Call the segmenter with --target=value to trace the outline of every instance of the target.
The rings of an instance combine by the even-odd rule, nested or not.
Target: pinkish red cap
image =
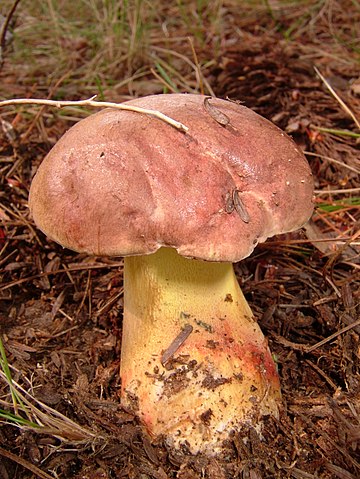
[[[60,139],[41,164],[31,186],[30,197],[31,212],[38,227],[52,239],[73,250],[98,255],[118,256],[149,254],[163,246],[176,248],[180,255],[213,261],[237,261],[249,255],[257,244],[274,235],[298,229],[307,221],[313,210],[313,181],[308,163],[294,142],[276,126],[245,107],[232,102],[218,99],[205,100],[205,96],[188,94],[153,95],[131,101],[126,104],[159,111],[185,124],[190,130],[184,134],[161,120],[139,113],[114,109],[103,110],[77,123]]]

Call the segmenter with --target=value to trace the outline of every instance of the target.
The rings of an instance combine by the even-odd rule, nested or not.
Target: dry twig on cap
[[[161,120],[179,130],[183,132],[188,132],[188,127],[181,123],[165,115],[159,111],[146,109],[121,103],[95,101],[96,94],[88,99],[72,101],[62,101],[43,99],[15,99],[5,100],[0,102],[0,107],[14,105],[33,104],[49,106],[59,108],[70,106],[77,106],[99,108],[113,108],[121,110],[133,111],[154,117]]]

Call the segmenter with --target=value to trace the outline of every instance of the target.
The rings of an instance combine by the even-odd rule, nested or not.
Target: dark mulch
[[[265,334],[279,366],[283,396],[283,408],[279,420],[268,418],[261,439],[254,430],[239,431],[229,443],[225,459],[193,457],[185,451],[170,452],[165,445],[152,442],[134,416],[119,406],[119,366],[122,301],[122,259],[91,258],[64,250],[43,236],[34,226],[28,212],[27,201],[31,179],[43,157],[68,125],[67,121],[52,113],[34,121],[34,116],[7,110],[0,111],[0,171],[1,179],[0,202],[0,331],[14,378],[37,399],[82,426],[86,431],[79,432],[72,424],[60,435],[51,430],[39,434],[1,422],[0,427],[0,479],[48,477],[87,479],[114,478],[216,478],[325,478],[355,479],[360,476],[360,284],[359,277],[360,165],[359,138],[326,132],[320,129],[360,131],[313,70],[316,65],[353,113],[360,119],[359,60],[352,28],[360,18],[356,2],[321,3],[323,8],[262,10],[242,16],[236,8],[227,12],[228,34],[220,58],[205,74],[217,96],[241,101],[285,129],[305,149],[316,180],[316,207],[312,220],[304,231],[274,238],[259,246],[251,257],[236,266],[244,292]],[[14,67],[9,57],[0,72],[1,95],[5,98],[30,95],[28,87],[5,81]],[[9,403],[9,390],[0,378],[0,408]],[[344,193],[323,193],[329,189],[352,190]]]

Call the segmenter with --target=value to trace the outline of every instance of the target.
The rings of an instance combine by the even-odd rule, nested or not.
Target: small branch
[[[183,124],[175,120],[156,110],[143,109],[143,108],[120,103],[107,102],[95,101],[96,95],[88,99],[75,101],[60,101],[41,99],[13,99],[0,101],[0,107],[12,105],[34,104],[39,105],[44,105],[59,108],[70,106],[92,107],[97,108],[112,108],[136,112],[151,116],[161,120],[169,124],[175,128],[183,132],[187,132],[189,128]]]

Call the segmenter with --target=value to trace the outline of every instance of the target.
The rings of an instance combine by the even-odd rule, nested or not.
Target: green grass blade
[[[360,206],[360,197],[355,197],[351,198],[345,198],[341,200],[336,200],[330,203],[319,203],[316,207],[326,212],[340,211],[342,209],[354,206]]]
[[[360,134],[359,133],[355,133],[351,131],[347,130],[341,130],[314,126],[315,129],[321,132],[328,133],[341,136],[346,136],[356,138],[360,138]]]
[[[9,366],[7,359],[5,349],[1,337],[0,338],[0,367],[3,371],[5,375],[10,391],[12,399],[14,411],[17,413],[18,411],[18,407],[20,407],[24,410],[25,407],[21,399],[17,393],[16,389],[13,384],[11,372]]]
[[[37,428],[41,427],[37,424],[22,417],[5,410],[1,409],[0,410],[0,418],[5,419],[6,421],[14,423],[20,426],[25,426],[33,428]]]
[[[165,70],[160,64],[161,63],[156,63],[155,65],[160,75],[168,85],[172,88],[174,92],[178,92],[178,89],[176,85],[171,79]]]

